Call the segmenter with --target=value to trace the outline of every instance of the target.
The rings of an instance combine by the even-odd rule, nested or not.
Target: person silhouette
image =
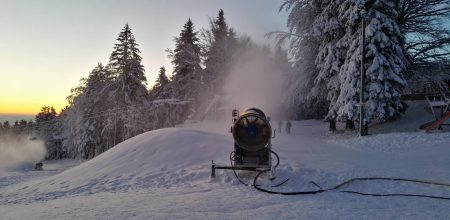
[[[292,125],[290,121],[288,120],[286,123],[286,133],[289,134],[290,134]]]
[[[278,123],[279,132],[281,135],[282,131],[283,121],[281,120],[279,120]]]

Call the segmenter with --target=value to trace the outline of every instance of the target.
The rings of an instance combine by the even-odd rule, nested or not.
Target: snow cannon
[[[270,158],[271,138],[272,130],[269,122],[265,114],[260,109],[254,108],[250,108],[245,111],[234,123],[231,130],[235,143],[234,149],[235,155],[234,162],[235,166],[244,165],[259,167],[263,166],[270,167]]]
[[[249,108],[240,116],[238,110],[233,110],[232,115],[232,120],[233,124],[230,131],[232,134],[234,141],[234,151],[230,153],[231,166],[218,166],[212,162],[212,171],[211,176],[214,177],[216,168],[217,169],[248,170],[271,169],[271,149],[272,129],[268,119],[262,110],[255,108]]]

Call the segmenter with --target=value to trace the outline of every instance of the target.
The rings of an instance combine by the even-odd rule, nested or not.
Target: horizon
[[[34,121],[35,117],[35,115],[33,114],[14,114],[0,113],[0,124],[2,124],[6,121],[7,121],[12,125],[17,121],[23,120],[30,121],[30,120]]]
[[[65,2],[50,0],[35,2],[21,1],[4,1],[0,10],[0,23],[10,34],[0,36],[0,78],[7,84],[0,86],[0,114],[17,115],[36,115],[43,106],[53,106],[58,113],[67,103],[66,98],[70,93],[70,89],[77,86],[81,78],[87,77],[90,71],[99,63],[107,64],[118,35],[126,23],[130,25],[139,47],[146,72],[147,88],[151,88],[157,76],[157,72],[161,66],[165,66],[171,76],[172,66],[165,50],[174,48],[173,38],[177,36],[188,17],[193,20],[196,32],[209,27],[209,18],[217,16],[219,9],[223,9],[228,23],[241,36],[249,36],[256,42],[263,45],[270,45],[271,40],[264,37],[267,32],[278,30],[286,30],[286,12],[277,12],[283,0],[254,0],[242,2],[237,0],[227,1],[215,0],[211,1],[199,0],[190,1],[189,4],[181,0],[164,1],[160,0],[150,2],[141,0],[122,2],[116,0],[110,1],[87,1]],[[116,16],[120,12],[121,16]]]

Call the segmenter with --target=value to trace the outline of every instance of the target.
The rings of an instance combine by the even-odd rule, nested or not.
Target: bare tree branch
[[[398,13],[397,18],[398,23],[404,36],[404,47],[408,52],[412,62],[418,62],[431,61],[439,59],[446,59],[450,55],[446,52],[450,46],[450,32],[449,28],[441,24],[450,19],[450,0],[396,0],[396,4]]]

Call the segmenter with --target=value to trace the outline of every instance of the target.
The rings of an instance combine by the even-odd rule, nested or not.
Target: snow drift
[[[21,190],[23,195],[30,194],[38,189],[41,193],[40,198],[44,197],[48,199],[77,194],[87,194],[106,191],[125,191],[131,188],[154,187],[171,187],[197,179],[208,180],[210,173],[210,161],[213,160],[226,162],[227,157],[233,146],[231,136],[184,128],[167,128],[147,132],[125,141],[119,144],[102,154],[73,168],[59,174],[43,180],[31,183]],[[25,187],[21,185],[12,191]],[[186,172],[188,168],[193,172]]]

